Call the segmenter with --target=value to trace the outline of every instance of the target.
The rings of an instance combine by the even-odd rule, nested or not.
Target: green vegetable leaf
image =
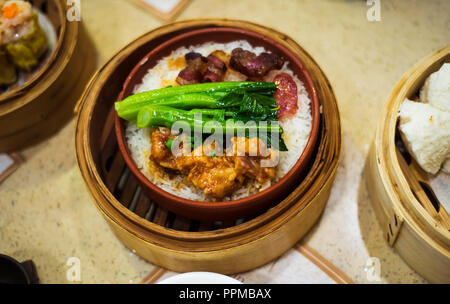
[[[167,140],[166,144],[165,144],[168,149],[171,150],[172,148],[173,143],[173,139],[168,139],[170,140]]]

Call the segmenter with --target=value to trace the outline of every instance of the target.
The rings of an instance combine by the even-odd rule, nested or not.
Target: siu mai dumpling
[[[13,64],[8,60],[6,52],[0,47],[0,86],[4,86],[9,85],[13,83],[17,80],[17,76],[15,68]]]
[[[10,59],[18,68],[29,71],[38,65],[40,57],[45,53],[48,48],[47,36],[39,24],[37,13],[33,9],[30,3],[23,1],[7,1],[3,6],[1,11],[0,24],[2,35],[1,40]]]

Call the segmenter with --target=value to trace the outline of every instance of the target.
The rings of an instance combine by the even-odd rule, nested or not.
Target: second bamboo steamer
[[[51,54],[42,66],[28,79],[22,84],[0,95],[0,153],[18,150],[38,142],[59,130],[61,126],[72,117],[74,107],[96,67],[96,53],[81,22],[67,20],[66,15],[68,8],[66,1],[36,0],[32,2],[33,6],[45,14],[56,32],[56,44]]]
[[[446,210],[437,199],[429,181],[431,176],[424,172],[406,151],[401,151],[398,146],[398,135],[397,131],[399,107],[406,98],[413,99],[431,73],[437,71],[443,64],[450,62],[450,45],[422,59],[404,75],[393,89],[383,110],[377,127],[376,136],[370,151],[366,173],[367,186],[376,215],[383,229],[386,240],[412,268],[429,281],[433,283],[450,283],[450,218]]]

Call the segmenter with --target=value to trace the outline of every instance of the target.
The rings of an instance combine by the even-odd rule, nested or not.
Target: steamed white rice
[[[310,108],[310,100],[303,84],[293,72],[287,67],[288,63],[285,63],[281,70],[270,72],[266,77],[265,81],[271,81],[274,76],[282,72],[292,76],[297,85],[298,93],[298,109],[295,115],[280,122],[284,131],[283,138],[289,151],[280,153],[279,161],[276,171],[276,178],[262,185],[255,181],[248,182],[230,196],[222,200],[233,200],[257,193],[273,184],[283,177],[295,164],[301,155],[307,143],[311,130],[312,119]],[[202,201],[212,201],[212,198],[204,194],[202,190],[195,187],[181,175],[172,176],[167,173],[150,159],[151,149],[151,128],[137,129],[135,123],[128,123],[126,130],[126,139],[134,161],[145,176],[156,185],[168,192],[187,199]],[[223,44],[217,43],[207,43],[200,45],[179,48],[158,62],[155,67],[149,70],[142,82],[135,89],[135,93],[161,88],[174,84],[180,70],[174,63],[179,58],[189,52],[194,51],[206,56],[216,50],[221,50],[229,54],[237,47],[259,54],[267,51],[262,47],[253,47],[246,41],[237,41]]]

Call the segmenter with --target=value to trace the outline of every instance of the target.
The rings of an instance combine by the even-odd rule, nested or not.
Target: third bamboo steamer
[[[382,112],[378,125],[375,139],[370,151],[367,170],[367,184],[376,215],[384,231],[386,239],[410,266],[430,282],[437,283],[450,283],[450,219],[448,214],[437,198],[430,183],[433,176],[424,172],[413,159],[396,145],[398,117],[398,113],[401,103],[407,98],[412,99],[423,85],[428,76],[439,69],[443,64],[450,62],[450,45],[430,55],[422,60],[403,76],[394,88]]]
[[[328,81],[318,65],[300,46],[287,36],[271,29],[244,21],[213,19],[196,19],[168,24],[144,35],[125,47],[102,68],[91,81],[77,107],[76,149],[79,166],[93,200],[116,235],[126,246],[151,262],[169,269],[181,272],[197,270],[204,270],[230,274],[244,271],[258,267],[274,259],[293,246],[314,224],[322,212],[328,199],[336,171],[341,150],[341,132],[339,114],[335,98]],[[269,37],[293,52],[308,71],[316,88],[321,107],[319,135],[312,160],[301,181],[289,195],[258,215],[239,220],[207,221],[191,220],[161,207],[145,194],[125,163],[117,145],[114,127],[112,104],[116,99],[129,72],[148,52],[170,38],[193,30],[216,27],[244,28]]]
[[[21,72],[17,84],[11,85],[6,92],[2,91],[0,95],[0,152],[15,151],[36,143],[54,133],[73,115],[73,107],[81,95],[88,80],[96,67],[95,51],[81,22],[77,21],[69,21],[66,17],[68,7],[64,0],[53,1],[43,0],[30,1],[34,9],[38,10],[48,21],[50,26],[54,29],[55,39],[51,50],[41,58],[41,62],[33,72],[25,73]]]

